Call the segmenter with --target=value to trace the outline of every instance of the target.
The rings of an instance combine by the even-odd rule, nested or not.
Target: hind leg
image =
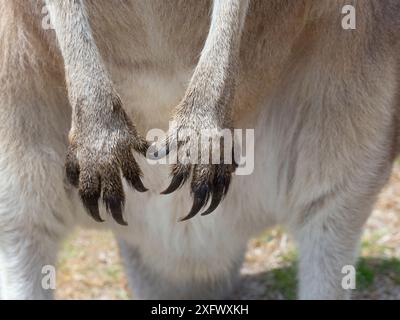
[[[72,224],[70,212],[71,208],[63,180],[63,171],[64,155],[52,143],[51,139],[40,136],[44,133],[47,137],[47,132],[41,132],[47,124],[43,121],[34,125],[35,117],[29,117],[33,114],[16,111],[12,117],[15,122],[26,123],[27,127],[19,132],[13,129],[1,133],[0,150],[0,270],[2,292],[2,299],[34,299],[51,298],[52,292],[42,288],[41,283],[43,275],[42,268],[47,265],[55,266],[57,249],[60,241]],[[22,106],[33,110],[37,107],[41,108],[46,106],[45,102],[36,101],[39,105]],[[36,127],[33,131],[29,133],[29,124]]]
[[[47,132],[41,132],[47,125],[45,121],[35,124],[35,117],[30,113],[15,111],[13,117],[13,121],[28,124],[25,128],[13,128],[6,133],[1,132],[0,151],[0,268],[2,299],[40,299],[52,297],[52,291],[43,289],[41,283],[43,277],[42,268],[47,265],[55,266],[58,244],[72,224],[70,212],[71,208],[63,180],[63,171],[64,155],[53,144],[52,139],[43,137],[57,136],[55,134],[47,136]],[[36,99],[37,105],[24,105],[23,109],[29,109],[49,107],[44,101],[40,102]],[[37,127],[30,133],[30,125]],[[22,106],[14,105],[15,109]]]
[[[9,47],[3,49],[9,53],[0,70],[0,211],[0,272],[1,294],[3,299],[46,299],[52,297],[52,290],[46,290],[42,285],[44,266],[49,265],[55,266],[58,244],[72,225],[71,204],[67,197],[68,192],[64,184],[64,161],[68,128],[70,121],[69,107],[60,73],[56,70],[50,70],[52,63],[47,51],[39,45],[39,41],[34,34],[30,34],[28,27],[13,23],[16,27],[7,29],[10,34],[0,33],[0,42],[7,43]],[[24,51],[34,44],[38,46],[37,50]],[[23,32],[24,37],[14,37],[14,32]],[[12,20],[14,16],[5,14],[1,18]],[[30,41],[29,46],[24,41]]]
[[[326,27],[326,38],[332,37],[330,43],[336,44],[309,51],[297,58],[293,69],[289,71],[275,97],[274,104],[280,107],[271,111],[276,130],[269,133],[281,144],[281,168],[278,172],[287,208],[282,215],[298,242],[300,254],[300,299],[343,299],[349,297],[349,291],[342,288],[342,281],[345,276],[342,272],[343,267],[355,264],[360,236],[377,195],[388,179],[396,151],[395,146],[396,138],[395,125],[397,87],[396,63],[391,55],[384,52],[379,45],[370,49],[378,58],[372,65],[366,57],[371,55],[362,44],[369,41],[367,34],[329,34],[331,27],[327,25],[321,25],[321,30]],[[350,47],[363,53],[349,58],[350,69],[338,58],[345,54]]]
[[[42,225],[26,226],[14,226],[12,230],[8,231],[6,235],[1,236],[2,243],[0,249],[1,280],[2,292],[1,299],[51,299],[53,296],[53,288],[42,285],[42,281],[46,281],[45,275],[53,276],[46,271],[45,266],[55,266],[56,260],[57,246],[60,239],[60,235],[55,233],[53,234],[48,233]]]
[[[0,160],[1,167],[0,174],[1,185],[0,190],[0,268],[2,299],[36,299],[48,298],[52,297],[52,292],[42,288],[41,283],[43,277],[42,268],[47,265],[55,266],[58,245],[72,223],[68,214],[70,209],[64,188],[62,176],[63,168],[61,159],[54,154],[37,150],[29,150],[27,155],[22,155],[16,159],[7,159],[3,151]]]
[[[298,227],[294,234],[299,246],[299,253],[300,257],[299,266],[299,299],[350,299],[351,289],[342,286],[342,282],[348,271],[343,267],[350,266],[355,268],[358,254],[359,240],[362,233],[363,226],[371,211],[373,202],[370,198],[362,204],[363,200],[355,201],[349,201],[345,205],[338,196],[338,199],[327,201],[326,205],[319,209],[317,214],[304,224]]]

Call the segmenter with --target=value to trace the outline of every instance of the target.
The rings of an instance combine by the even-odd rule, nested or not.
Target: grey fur
[[[341,267],[355,263],[359,239],[377,195],[389,177],[393,160],[398,153],[400,4],[397,0],[378,1],[310,0],[250,0],[247,9],[247,1],[229,0],[204,1],[192,0],[121,0],[116,2],[93,0],[47,1],[56,32],[41,29],[41,1],[0,0],[0,283],[2,297],[6,299],[32,299],[51,298],[52,294],[40,287],[41,269],[45,264],[56,264],[57,245],[76,225],[111,228],[122,242],[122,254],[137,298],[179,298],[218,297],[231,287],[249,238],[268,227],[283,225],[294,235],[300,250],[300,298],[348,299],[350,293],[341,288]],[[194,137],[201,128],[254,128],[256,136],[255,169],[251,176],[232,176],[233,166],[190,167],[191,186],[167,196],[158,195],[168,184],[169,167],[148,165],[142,157],[133,157],[133,150],[144,154],[148,145],[140,135],[152,128],[165,128],[172,114],[179,127],[192,130]],[[210,178],[219,175],[231,180],[229,192],[212,215],[177,224],[177,219],[186,215],[192,202],[188,193],[203,185],[219,196],[228,186]],[[353,3],[357,12],[357,30],[341,29],[341,6]],[[142,192],[141,173],[149,192],[140,194],[131,190],[125,182]],[[86,215],[81,198],[94,218],[105,220],[101,225]],[[210,28],[210,16],[214,7],[214,28]],[[194,215],[204,199],[197,197]],[[96,207],[102,192],[105,205]]]

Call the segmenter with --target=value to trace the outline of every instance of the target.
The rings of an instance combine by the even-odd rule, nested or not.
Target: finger
[[[229,190],[231,184],[232,178],[232,173],[234,173],[236,168],[235,166],[229,166],[230,169],[227,169],[227,171],[225,171],[224,180],[224,186],[225,184],[224,193],[224,199],[227,194]]]
[[[123,209],[125,201],[125,196],[118,166],[115,164],[111,164],[111,165],[104,167],[101,172],[103,188],[103,203],[104,203],[108,213],[112,216],[115,221],[121,225],[127,225],[123,217]]]
[[[76,156],[75,150],[71,148],[70,147],[67,153],[65,167],[66,176],[68,180],[71,185],[77,188],[79,187],[79,181],[80,169],[78,160]]]
[[[124,220],[123,215],[123,201],[115,196],[106,195],[102,197],[105,204],[107,210],[112,216],[115,221],[119,224],[123,226],[127,226],[129,224]]]
[[[93,166],[86,166],[82,171],[79,178],[79,194],[85,208],[94,220],[98,222],[104,222],[100,215],[99,210],[99,204],[98,204],[101,193],[101,180],[99,175],[93,168]]]
[[[232,163],[233,167],[231,168],[233,173],[234,171],[235,173],[236,169],[240,166],[239,165],[236,161],[236,155],[235,151],[236,153],[234,146],[232,149]]]
[[[141,179],[142,173],[138,164],[130,151],[129,151],[122,153],[121,162],[121,167],[122,173],[124,177],[127,181],[130,186],[136,190],[140,192],[145,192],[149,190],[144,186],[144,185]]]
[[[192,218],[198,214],[207,204],[211,194],[212,194],[212,181],[213,175],[211,167],[206,165],[197,165],[193,171],[193,178],[191,186],[191,192],[194,199],[192,207],[189,214],[184,218],[180,221],[186,221]]]
[[[211,203],[208,209],[203,213],[202,212],[202,216],[205,216],[210,214],[215,211],[223,199],[225,194],[225,177],[223,176],[217,176],[214,181],[214,185],[212,193],[212,198]]]
[[[196,216],[200,211],[200,210],[204,208],[208,201],[210,193],[209,191],[209,187],[206,185],[201,185],[201,186],[197,188],[193,191],[193,195],[194,199],[192,207],[188,215],[180,220],[182,222],[189,220]]]
[[[146,141],[141,135],[137,134],[136,134],[134,139],[133,140],[133,149],[145,157],[147,156],[148,150],[150,146],[149,142]]]
[[[191,169],[191,165],[186,165],[178,164],[173,167],[172,174],[172,180],[168,188],[161,193],[162,195],[166,195],[170,194],[174,192],[183,186],[188,179],[190,175]]]

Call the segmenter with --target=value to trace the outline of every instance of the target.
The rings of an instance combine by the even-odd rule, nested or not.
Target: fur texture
[[[42,1],[0,0],[0,283],[2,299],[30,299],[51,298],[51,293],[41,288],[41,267],[55,263],[58,244],[75,225],[111,228],[118,237],[132,288],[137,298],[211,298],[226,297],[233,285],[249,238],[266,228],[279,224],[286,226],[298,242],[300,254],[300,298],[346,298],[350,294],[341,288],[342,266],[355,263],[359,238],[377,195],[389,176],[398,145],[399,44],[400,8],[398,1],[289,0],[249,1],[222,1],[175,0],[63,1],[65,8],[57,0],[46,0],[57,32],[41,29]],[[198,175],[194,167],[191,185],[164,197],[158,194],[168,185],[169,167],[164,165],[151,166],[140,156],[133,158],[131,148],[142,153],[148,147],[139,134],[154,128],[166,129],[172,115],[180,126],[189,124],[194,133],[204,127],[233,128],[255,128],[255,172],[249,176],[234,176],[225,199],[211,215],[177,223],[191,208],[190,189],[199,200],[197,186],[205,184],[209,190],[225,190],[209,179],[217,171],[231,175],[231,168],[206,166]],[[341,6],[353,3],[357,13],[357,30],[342,30]],[[148,193],[137,193],[127,186],[126,180],[142,192],[141,174]],[[93,216],[107,221],[100,225],[86,214],[81,198]],[[97,201],[102,189],[106,205],[97,209]],[[63,164],[68,153],[68,179],[79,191],[67,181]],[[195,101],[191,110],[187,106],[188,99]],[[127,179],[121,181],[119,168]],[[110,219],[106,212],[107,207],[114,218]]]

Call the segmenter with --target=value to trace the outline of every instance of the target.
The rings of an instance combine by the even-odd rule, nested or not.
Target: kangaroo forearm
[[[46,0],[49,12],[56,34],[61,52],[64,60],[67,86],[72,106],[73,108],[80,99],[85,99],[88,105],[100,105],[94,101],[100,90],[104,92],[112,92],[112,83],[107,73],[92,34],[86,11],[85,5],[83,0]]]
[[[199,213],[207,204],[211,198],[210,206],[201,215],[207,215],[213,212],[218,206],[228,191],[233,173],[237,166],[224,155],[233,155],[233,145],[228,143],[222,147],[228,151],[221,150],[221,140],[225,129],[231,128],[230,106],[234,92],[237,69],[237,60],[240,47],[240,41],[249,1],[245,0],[214,0],[212,18],[209,34],[185,96],[175,111],[173,126],[169,135],[169,141],[176,142],[178,163],[173,166],[171,184],[162,194],[169,194],[175,191],[191,178],[191,191],[194,199],[192,207],[189,213],[183,220],[191,219]],[[213,162],[213,158],[219,160]],[[201,151],[197,150],[200,145]]]
[[[221,106],[221,99],[229,99],[233,92],[235,83],[237,59],[239,53],[241,36],[249,2],[248,0],[214,0],[212,18],[210,30],[204,47],[189,87],[189,91],[194,88],[198,94],[203,95],[207,100],[207,106]]]
[[[102,198],[107,210],[118,224],[126,225],[122,212],[124,207],[125,197],[121,176],[121,172],[132,187],[141,192],[147,191],[140,178],[141,172],[131,150],[135,150],[144,154],[147,148],[147,142],[139,136],[134,125],[126,114],[122,107],[120,99],[106,70],[92,34],[85,7],[85,0],[46,0],[51,19],[54,26],[65,66],[65,74],[70,103],[73,109],[71,130],[69,135],[70,145],[67,155],[66,164],[66,175],[70,183],[79,189],[79,194],[84,205],[91,216],[97,221],[103,221],[99,209],[99,199]]]

